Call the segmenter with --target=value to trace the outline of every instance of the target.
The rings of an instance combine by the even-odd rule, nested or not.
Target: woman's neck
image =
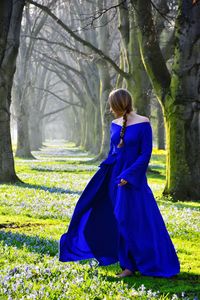
[[[131,116],[131,118],[136,116],[136,112],[132,111],[129,113],[127,113],[127,117],[130,118]]]

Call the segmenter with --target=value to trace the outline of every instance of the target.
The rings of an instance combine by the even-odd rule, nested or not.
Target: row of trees
[[[157,100],[157,113],[159,124],[162,124],[162,116],[164,116],[166,134],[167,154],[167,178],[164,193],[171,195],[175,198],[188,199],[198,199],[200,194],[200,186],[198,180],[200,173],[200,162],[198,145],[200,140],[199,115],[200,102],[199,97],[199,35],[200,21],[198,17],[200,11],[199,2],[193,4],[190,0],[174,1],[149,1],[144,0],[110,1],[108,6],[105,1],[98,0],[81,2],[76,0],[71,3],[64,1],[53,1],[47,5],[29,0],[24,11],[24,20],[22,24],[21,42],[13,90],[14,108],[18,121],[18,144],[17,155],[22,156],[31,155],[30,148],[30,140],[32,149],[40,147],[42,142],[42,134],[37,134],[34,138],[34,132],[42,133],[42,119],[62,110],[62,116],[69,120],[75,134],[77,145],[82,145],[96,154],[98,159],[103,158],[107,152],[109,143],[109,131],[110,115],[106,105],[109,92],[114,87],[126,86],[132,93],[136,110],[139,114],[150,116],[150,97],[153,92]],[[5,173],[1,163],[0,170],[0,181],[9,181],[17,177]],[[163,137],[163,127],[159,126],[159,137]],[[84,13],[85,9],[82,4],[87,5],[87,14]],[[162,148],[163,140],[159,139]],[[53,96],[54,102],[50,103]]]
[[[108,94],[113,87],[127,85],[132,89],[135,96],[135,105],[138,113],[150,116],[150,84],[145,84],[149,81],[143,68],[138,77],[138,71],[143,66],[138,51],[135,55],[135,62],[131,62],[127,48],[130,42],[121,47],[121,58],[120,54],[120,39],[126,40],[125,33],[129,31],[131,21],[126,23],[126,27],[121,25],[128,17],[128,7],[125,2],[109,7],[108,12],[118,9],[120,18],[119,23],[121,38],[116,26],[118,21],[116,15],[111,23],[108,13],[101,13],[105,8],[102,2],[88,4],[88,11],[93,18],[87,17],[86,20],[94,25],[94,19],[96,18],[95,30],[86,31],[84,20],[79,19],[83,12],[77,0],[71,6],[63,2],[56,6],[58,16],[67,23],[68,19],[64,13],[68,11],[77,17],[76,21],[70,20],[70,27],[80,28],[82,40],[81,44],[69,38],[65,30],[47,19],[48,14],[43,14],[36,7],[26,6],[21,31],[21,44],[17,61],[17,71],[15,75],[13,92],[14,114],[17,121],[18,137],[16,156],[23,157],[32,157],[30,149],[35,150],[41,146],[43,128],[48,116],[66,109],[70,114],[61,114],[69,119],[71,114],[75,116],[70,123],[76,138],[75,142],[96,155],[101,149],[99,158],[103,158],[107,152],[109,139],[108,133],[109,119],[100,117],[104,112]],[[159,125],[158,140],[159,148],[164,148],[164,127],[159,104],[157,103]],[[52,98],[68,104],[61,106],[58,101],[54,101],[55,111],[46,113]],[[117,73],[110,70],[102,54],[106,54],[108,60],[117,68]],[[132,73],[130,63],[134,66],[138,59],[138,65]],[[83,43],[92,46],[92,52],[87,50]],[[97,17],[93,14],[97,7],[101,17]],[[116,63],[120,64],[123,60],[125,72]],[[100,50],[97,57],[93,52]],[[137,82],[132,81],[135,75]],[[55,40],[55,30],[58,34]],[[91,128],[90,123],[96,125]],[[100,85],[102,89],[102,98],[101,96]],[[73,44],[71,48],[68,43]],[[109,55],[114,58],[112,61]],[[142,87],[139,81],[142,80]]]

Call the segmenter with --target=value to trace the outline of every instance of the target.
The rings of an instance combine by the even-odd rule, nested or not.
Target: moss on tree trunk
[[[190,171],[188,166],[186,157],[187,155],[186,149],[185,128],[185,122],[182,117],[181,111],[181,107],[177,106],[173,106],[172,111],[169,111],[165,119],[166,131],[167,152],[166,163],[166,185],[163,193],[171,195],[175,199],[190,199],[192,195],[190,193],[190,187],[191,183],[190,176]]]
[[[142,58],[148,75],[152,83],[155,92],[162,106],[165,122],[167,147],[166,184],[163,194],[171,195],[174,199],[187,200],[200,200],[200,157],[199,153],[200,137],[200,91],[199,86],[200,66],[198,62],[200,58],[200,51],[199,53],[200,42],[199,38],[200,34],[200,6],[190,4],[190,10],[184,10],[183,1],[179,0],[179,11],[176,23],[174,63],[173,64],[172,73],[170,74],[165,63],[158,43],[151,13],[151,0],[130,0],[134,6],[139,30],[138,35]]]

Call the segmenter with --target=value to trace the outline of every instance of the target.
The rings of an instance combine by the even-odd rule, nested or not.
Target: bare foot
[[[118,278],[129,277],[133,275],[133,272],[128,269],[124,269],[126,270],[122,270],[124,271],[118,274],[117,275]]]

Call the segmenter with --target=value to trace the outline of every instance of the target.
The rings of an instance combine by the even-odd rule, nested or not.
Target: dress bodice
[[[144,177],[151,156],[152,148],[152,130],[150,122],[144,122],[132,124],[127,126],[125,131],[124,138],[124,147],[118,148],[117,146],[120,140],[121,125],[112,122],[110,128],[110,149],[107,157],[100,165],[100,167],[105,164],[113,164],[115,163],[119,173],[119,178],[127,179],[128,183],[135,183],[143,177]]]
[[[140,149],[140,145],[142,132],[143,128],[148,122],[144,122],[140,123],[137,123],[129,125],[126,128],[124,136],[124,146],[120,148],[116,148],[119,143],[120,139],[120,134],[121,128],[122,126],[115,123],[111,123],[111,141],[112,153],[123,152],[127,152],[125,153],[131,152],[131,157],[134,153],[138,153]]]

